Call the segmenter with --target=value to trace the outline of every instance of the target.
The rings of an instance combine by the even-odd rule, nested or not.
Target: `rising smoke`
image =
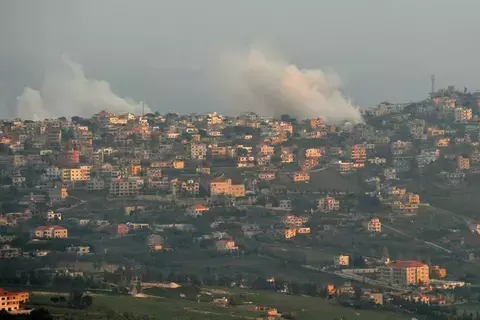
[[[26,87],[22,95],[17,98],[17,116],[22,119],[39,120],[39,119],[78,116],[88,117],[102,110],[105,110],[112,113],[141,113],[143,108],[141,104],[131,100],[127,100],[120,97],[113,93],[108,82],[104,81],[86,78],[83,69],[81,65],[71,60],[66,54],[62,55],[61,64],[52,69],[47,71],[42,85],[39,91]],[[145,105],[145,112],[150,112],[149,108]]]
[[[360,111],[355,107],[342,94],[340,90],[340,82],[338,76],[333,73],[325,73],[320,70],[301,70],[281,59],[273,58],[267,58],[260,50],[252,50],[245,56],[229,56],[223,67],[223,81],[232,100],[236,111],[255,111],[266,115],[279,116],[283,114],[288,114],[299,119],[323,117],[326,123],[338,124],[348,121],[354,123],[363,122]]]

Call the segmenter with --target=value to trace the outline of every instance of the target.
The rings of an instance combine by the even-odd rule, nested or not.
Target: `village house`
[[[327,212],[338,211],[340,208],[340,202],[332,197],[325,197],[318,200],[318,211],[323,212]]]
[[[381,231],[381,223],[379,218],[377,217],[375,217],[369,220],[367,225],[367,229],[369,232],[380,233]]]
[[[204,212],[208,212],[209,210],[209,208],[201,204],[196,204],[196,205],[189,207],[186,212],[189,216],[197,217],[202,216]]]
[[[41,226],[34,229],[33,235],[34,237],[44,239],[42,238],[50,239],[59,238],[63,239],[68,238],[68,232],[67,228],[56,225],[52,226]]]

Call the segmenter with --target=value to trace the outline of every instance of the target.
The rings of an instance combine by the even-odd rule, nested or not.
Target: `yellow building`
[[[140,173],[142,169],[142,166],[140,165],[130,165],[129,170],[129,174],[132,176],[138,176]]]
[[[441,136],[445,135],[445,130],[435,128],[431,127],[430,127],[427,129],[428,135],[433,136]]]
[[[470,159],[468,157],[458,156],[457,159],[457,165],[458,169],[462,170],[465,169],[470,169]]]
[[[91,167],[89,166],[82,166],[79,168],[75,168],[69,169],[71,168],[62,169],[61,171],[61,175],[62,181],[67,182],[82,181],[86,181],[90,179],[90,173]]]
[[[436,140],[436,147],[448,147],[450,140],[449,138],[441,138]]]
[[[37,238],[46,238],[50,239],[55,238],[59,238],[63,239],[68,238],[68,229],[57,225],[53,226],[43,226],[37,227],[34,231],[34,236]]]
[[[185,165],[183,160],[174,160],[173,163],[173,168],[176,169],[184,169]]]
[[[210,146],[210,153],[212,157],[226,157],[227,155],[227,148],[225,147],[216,146],[212,146],[211,148]]]
[[[284,231],[284,235],[285,239],[289,239],[295,237],[296,235],[296,229],[285,229]]]
[[[348,266],[349,264],[349,256],[345,255],[341,255],[339,256],[335,256],[334,259],[334,265],[337,266]]]
[[[303,182],[308,181],[310,180],[310,176],[309,173],[305,172],[297,172],[293,174],[292,179],[295,182]]]
[[[4,310],[8,312],[21,310],[21,304],[26,303],[29,299],[29,293],[27,292],[13,292],[5,290],[0,288],[0,311]]]
[[[297,228],[296,231],[297,234],[309,234],[311,231],[310,227],[300,227],[302,228]]]
[[[310,148],[305,150],[305,157],[308,158],[320,158],[322,155],[321,149],[315,148]]]
[[[386,265],[378,268],[379,272],[380,281],[391,284],[403,286],[422,284],[428,284],[430,280],[429,277],[429,268],[426,264],[416,261],[393,261]]]
[[[232,180],[230,179],[225,180],[219,179],[213,179],[210,183],[210,196],[223,195],[228,195],[236,197],[244,197],[245,195],[245,185],[243,184],[232,184]]]
[[[407,196],[407,202],[410,204],[420,204],[420,196],[417,194],[412,193],[408,193]]]

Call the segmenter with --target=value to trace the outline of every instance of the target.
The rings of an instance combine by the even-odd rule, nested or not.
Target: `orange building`
[[[232,179],[223,180],[218,178],[211,180],[210,185],[210,196],[221,195],[228,195],[236,197],[245,197],[245,184],[232,184]]]
[[[142,169],[142,166],[140,165],[132,165],[129,167],[129,171],[130,175],[134,176],[138,176],[140,173]]]
[[[458,156],[457,159],[457,168],[461,170],[466,169],[470,169],[470,159],[468,157]]]
[[[285,239],[289,239],[295,237],[296,235],[296,231],[297,233],[296,229],[285,229],[284,231],[284,235]]]
[[[445,278],[447,276],[447,272],[445,268],[441,268],[437,265],[432,267],[432,274],[437,277],[440,278]]]
[[[417,194],[412,193],[408,193],[407,196],[407,202],[410,204],[420,204],[420,196]]]
[[[316,119],[311,119],[310,121],[310,125],[312,129],[318,128],[319,127],[323,125],[324,123],[323,119],[322,118],[318,118]]]
[[[365,162],[366,160],[366,148],[360,145],[354,145],[351,150],[350,154],[350,158],[355,161],[358,162]]]
[[[305,172],[298,172],[294,173],[292,178],[294,182],[303,182],[308,181],[310,180],[310,176],[309,173]]]
[[[75,150],[69,150],[71,151],[67,151],[65,155],[65,160],[70,163],[77,164],[79,163],[80,158],[79,151]]]
[[[391,284],[404,286],[420,284],[428,284],[430,280],[429,277],[429,267],[425,264],[418,261],[393,261],[386,265],[378,268],[380,275],[380,281]]]
[[[117,231],[116,229],[117,236],[122,236],[128,234],[130,230],[129,226],[125,224],[118,224],[117,227]]]
[[[9,312],[14,311],[20,310],[21,308],[21,304],[26,303],[29,299],[29,293],[27,292],[13,292],[5,290],[0,288],[0,310],[4,310]]]
[[[34,231],[34,236],[37,238],[48,238],[50,239],[55,238],[59,238],[64,239],[68,238],[68,229],[57,225],[53,225],[55,226],[43,226],[37,227]]]

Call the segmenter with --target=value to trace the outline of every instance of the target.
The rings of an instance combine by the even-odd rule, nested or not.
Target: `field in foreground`
[[[256,319],[265,315],[265,311],[250,311],[247,306],[227,307],[215,306],[211,303],[190,301],[183,299],[159,297],[137,298],[126,296],[104,295],[95,295],[94,300],[94,306],[87,311],[93,315],[111,310],[120,313],[128,312],[137,315],[145,315],[156,316],[167,319]],[[404,315],[385,311],[367,310],[358,310],[341,307],[335,303],[318,298],[295,296],[272,292],[265,292],[261,291],[251,292],[243,290],[234,290],[225,292],[227,296],[231,294],[245,294],[253,304],[271,307],[275,307],[284,312],[294,312],[299,320],[321,319],[330,320],[341,318],[363,320],[377,319],[382,320],[405,320],[410,318]],[[84,312],[53,305],[49,300],[50,296],[32,295],[32,302],[39,304],[45,303],[53,314]]]

